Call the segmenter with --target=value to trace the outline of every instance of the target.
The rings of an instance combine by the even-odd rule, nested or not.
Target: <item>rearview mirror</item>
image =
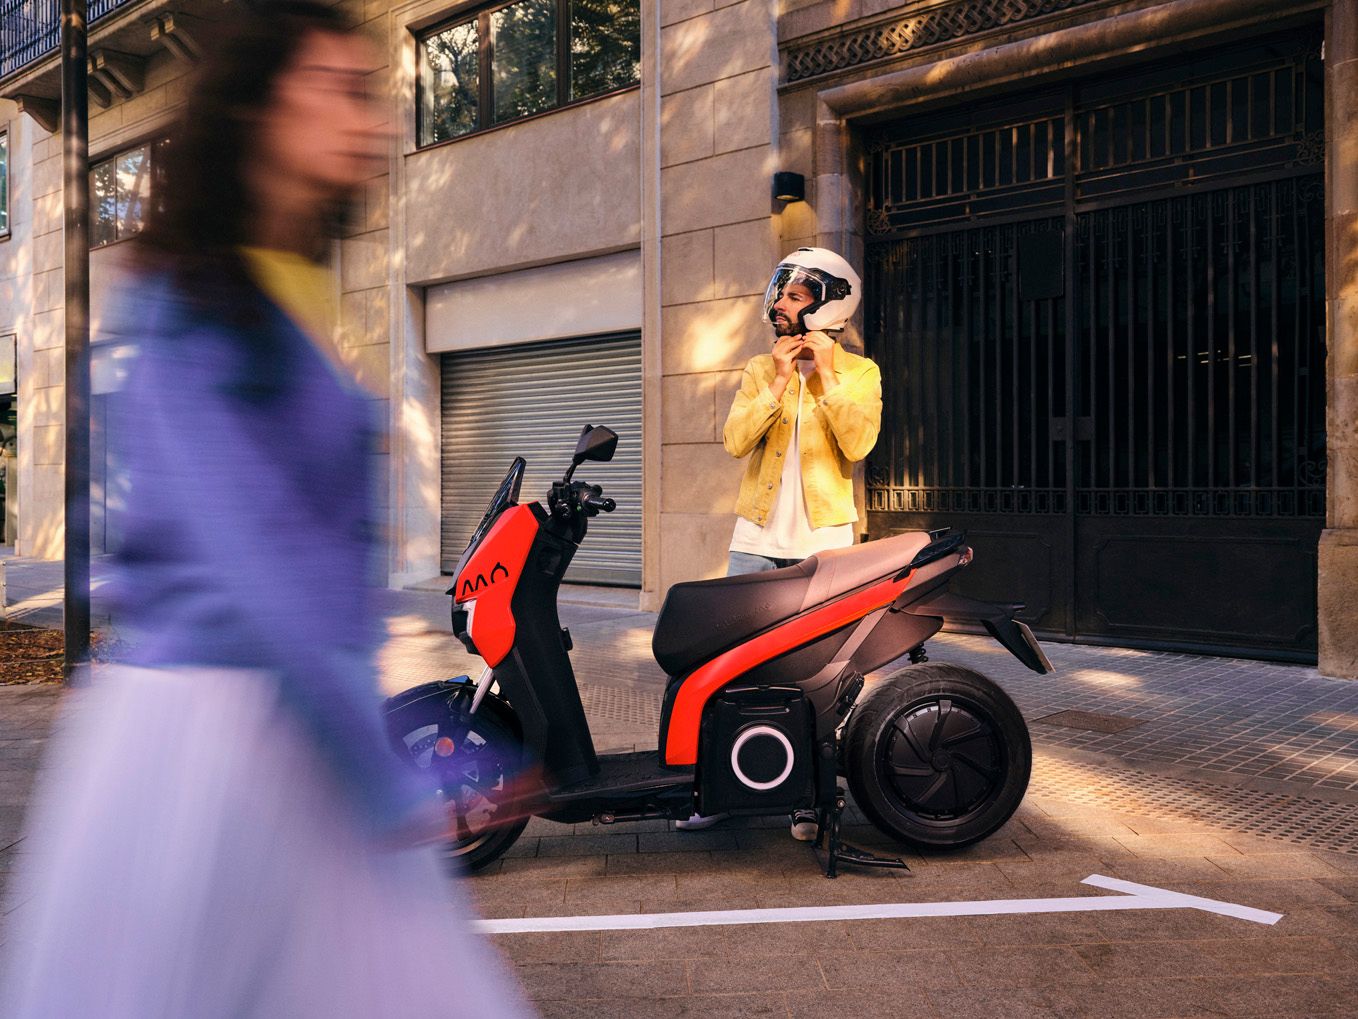
[[[618,440],[618,434],[605,426],[586,425],[583,429],[577,444],[572,463],[577,466],[585,460],[607,462],[613,458]]]

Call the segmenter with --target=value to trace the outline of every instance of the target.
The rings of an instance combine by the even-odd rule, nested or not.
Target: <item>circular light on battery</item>
[[[454,753],[455,745],[452,739],[445,736],[438,739],[434,745],[434,750],[435,754],[441,757],[449,757]]]

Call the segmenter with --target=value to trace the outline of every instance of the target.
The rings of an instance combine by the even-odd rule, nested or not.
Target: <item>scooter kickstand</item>
[[[910,870],[902,859],[883,857],[843,842],[840,837],[842,815],[846,805],[844,788],[838,788],[831,806],[822,808],[818,812],[818,834],[812,849],[826,877],[832,879],[837,878],[839,864],[876,868]]]

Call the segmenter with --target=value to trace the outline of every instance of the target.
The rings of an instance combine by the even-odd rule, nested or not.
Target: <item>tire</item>
[[[849,786],[860,809],[882,831],[917,848],[957,849],[982,840],[1000,828],[1012,815],[1024,797],[1031,772],[1031,743],[1023,716],[1002,689],[979,673],[957,666],[937,663],[909,667],[883,680],[855,709],[849,721],[844,747],[844,760]]]
[[[391,707],[387,714],[388,729],[397,751],[419,769],[437,769],[440,792],[455,805],[459,837],[444,844],[443,853],[450,868],[477,871],[497,859],[519,838],[529,818],[521,817],[497,823],[495,813],[502,809],[524,754],[514,710],[496,697],[485,697],[474,715],[467,714],[474,688],[468,683],[452,693],[427,696]],[[452,753],[444,757],[435,750],[441,735],[453,741]]]

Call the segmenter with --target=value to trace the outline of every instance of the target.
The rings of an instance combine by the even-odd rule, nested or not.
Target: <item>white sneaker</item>
[[[703,815],[695,813],[685,820],[679,820],[675,822],[676,829],[682,831],[700,831],[714,826],[730,818],[730,813],[723,812],[711,815]]]
[[[795,810],[791,815],[791,834],[794,839],[804,842],[814,842],[819,835],[819,824],[816,812],[811,810]]]

